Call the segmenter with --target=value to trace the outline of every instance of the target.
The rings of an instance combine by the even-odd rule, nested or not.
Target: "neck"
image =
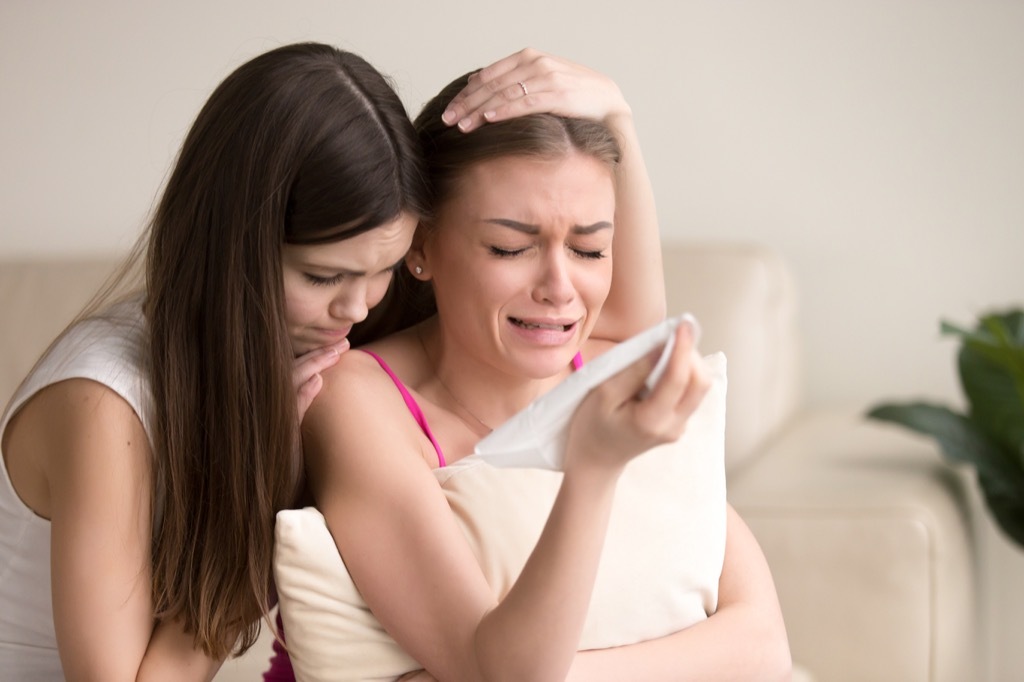
[[[435,319],[416,330],[428,365],[433,373],[440,404],[446,406],[475,432],[483,435],[504,422],[563,379],[564,375],[539,379],[503,372],[492,363],[481,361],[446,334]]]

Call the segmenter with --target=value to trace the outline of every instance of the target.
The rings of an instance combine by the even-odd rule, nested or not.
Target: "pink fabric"
[[[438,456],[439,468],[447,465],[440,446],[434,436],[420,407],[403,383],[384,360],[378,355],[369,350],[359,349],[374,358],[391,379],[401,394],[406,405],[425,434],[433,445]],[[572,359],[574,370],[579,370],[583,364],[582,355],[578,352]]]
[[[389,376],[401,394],[407,407],[419,425],[434,447],[438,457],[438,467],[446,467],[446,462],[441,447],[435,438],[420,407],[403,383],[380,356],[368,350],[360,349],[375,359],[381,367]]]
[[[276,625],[280,639],[275,638],[272,644],[273,654],[270,660],[270,668],[262,674],[264,682],[295,682],[295,678],[294,671],[290,662],[290,658],[282,645],[280,640],[284,640],[284,630],[280,612],[277,613],[276,620]]]

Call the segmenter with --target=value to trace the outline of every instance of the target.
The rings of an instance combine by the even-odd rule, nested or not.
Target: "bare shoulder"
[[[99,438],[105,441],[128,434],[146,439],[141,420],[129,403],[110,387],[89,379],[75,378],[58,382],[42,389],[26,402],[11,421],[4,436],[6,446],[9,442],[12,449],[20,443],[27,442],[40,446],[85,444],[89,439]],[[70,452],[77,452],[80,447],[69,447]]]
[[[88,379],[77,378],[64,380],[43,388],[26,402],[11,420],[3,436],[4,458],[15,488],[26,504],[45,517],[49,517],[51,491],[60,488],[62,483],[74,485],[91,472],[115,469],[142,472],[148,470],[151,456],[149,442],[140,418],[128,402],[108,386]]]
[[[319,395],[312,405],[327,403],[347,405],[367,402],[366,398],[381,397],[392,397],[396,392],[394,380],[388,375],[389,371],[406,386],[416,387],[427,369],[422,361],[422,353],[415,336],[407,333],[400,333],[344,353],[337,363],[323,373],[324,386],[321,392],[323,401]]]
[[[378,478],[380,469],[387,468],[391,475],[408,466],[420,468],[437,456],[410,412],[395,382],[376,358],[381,357],[403,384],[409,381],[407,374],[416,370],[416,364],[406,359],[410,350],[401,344],[376,344],[366,348],[375,354],[353,349],[342,355],[337,364],[323,373],[324,385],[306,414],[303,424],[303,444],[311,474],[318,477],[321,484],[327,485],[332,473],[343,474],[336,483],[355,482],[363,476]]]

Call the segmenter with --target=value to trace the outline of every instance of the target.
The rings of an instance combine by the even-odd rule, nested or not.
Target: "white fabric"
[[[54,632],[50,586],[50,522],[34,514],[18,497],[4,465],[0,470],[0,678],[14,680],[64,680]],[[0,435],[4,432],[12,416],[36,393],[47,386],[66,379],[87,378],[108,386],[128,402],[139,416],[148,434],[150,396],[148,378],[145,372],[144,336],[141,311],[138,300],[115,306],[101,319],[91,319],[75,326],[59,341],[16,393],[0,420]]]
[[[700,621],[717,608],[718,583],[724,558],[726,512],[724,454],[726,378],[723,354],[707,358],[715,381],[680,441],[650,450],[628,465],[618,485],[611,519],[580,649],[602,648],[640,641],[671,633]],[[285,635],[297,679],[305,682],[355,680],[388,680],[420,667],[394,642],[369,610],[349,576],[322,515],[314,508],[278,512],[274,565]],[[496,597],[503,597],[519,574],[544,525],[561,481],[561,473],[542,469],[496,468],[477,458],[468,458],[434,472]]]
[[[692,315],[684,314],[666,320],[617,345],[612,349],[584,365],[553,389],[530,404],[479,442],[474,449],[474,456],[483,458],[492,466],[538,468],[560,471],[572,416],[590,390],[657,348],[663,347],[659,359],[646,381],[646,389],[650,390],[661,376],[674,346],[674,331],[684,321],[691,326],[696,337],[700,328]]]

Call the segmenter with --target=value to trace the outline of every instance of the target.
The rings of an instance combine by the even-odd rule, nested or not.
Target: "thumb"
[[[660,348],[641,357],[607,379],[595,389],[600,391],[608,401],[617,406],[637,397],[644,388],[646,379],[653,369],[660,355]]]

